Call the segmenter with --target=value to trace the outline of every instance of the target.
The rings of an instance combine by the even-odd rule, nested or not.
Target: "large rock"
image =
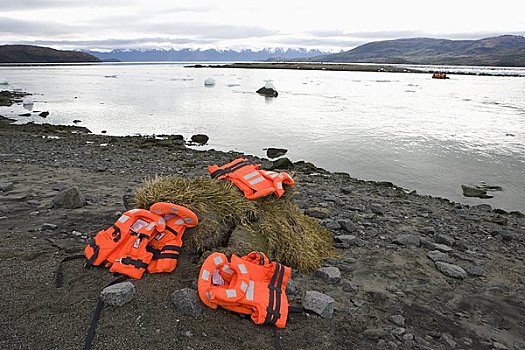
[[[203,314],[203,307],[201,302],[197,291],[193,289],[189,288],[182,288],[184,289],[176,290],[172,295],[172,302],[177,310],[182,314],[188,316],[197,317]]]
[[[100,297],[103,302],[108,305],[117,306],[121,306],[127,303],[133,299],[135,294],[135,289],[134,285],[130,282],[123,282],[104,288],[101,293]]]
[[[208,142],[209,138],[207,135],[201,134],[198,134],[191,136],[191,141],[195,143],[200,145],[204,145]]]
[[[278,92],[274,89],[272,88],[262,87],[256,91],[257,93],[267,97],[276,97],[278,96]]]
[[[466,271],[462,268],[456,265],[439,261],[438,260],[435,264],[436,268],[442,273],[447,276],[458,279],[464,279],[467,275]]]
[[[276,158],[284,155],[287,153],[287,149],[269,147],[266,151],[266,154],[268,158]]]
[[[230,235],[228,242],[228,247],[232,249],[232,253],[233,252],[240,256],[243,256],[253,251],[267,251],[267,242],[265,238],[254,228],[254,230],[250,230],[247,228],[240,225],[237,225]]]
[[[85,197],[81,193],[77,187],[73,187],[64,190],[58,193],[53,200],[53,204],[56,206],[65,208],[69,209],[80,208],[84,206],[86,202]]]
[[[466,185],[461,185],[464,197],[472,197],[487,198],[491,198],[491,196],[487,195],[487,190],[474,186]]]
[[[330,319],[333,315],[335,300],[329,296],[320,292],[316,291],[307,291],[305,297],[303,301],[303,308],[308,311],[312,311],[322,317]]]

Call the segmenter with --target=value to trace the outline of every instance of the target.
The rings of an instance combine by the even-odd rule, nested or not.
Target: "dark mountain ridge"
[[[365,44],[348,51],[305,59],[307,61],[329,62],[380,63],[429,64],[452,65],[506,66],[515,67],[525,67],[525,36],[505,35],[496,37],[486,38],[478,40],[457,40],[426,38],[413,38],[379,41]]]
[[[50,48],[28,45],[0,45],[0,63],[72,63],[95,62],[101,62],[98,58],[83,52],[73,51],[63,51]]]

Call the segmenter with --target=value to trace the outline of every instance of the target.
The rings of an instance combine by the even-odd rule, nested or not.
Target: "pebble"
[[[434,251],[430,251],[427,253],[427,257],[431,259],[434,262],[440,261],[442,262],[451,263],[453,260],[445,253],[443,253],[437,250],[432,250]]]
[[[340,271],[337,267],[331,266],[327,267],[322,267],[317,270],[314,272],[314,276],[318,277],[322,279],[327,283],[332,285],[336,285],[340,283],[341,281],[341,273]]]
[[[381,205],[377,203],[373,203],[372,205],[371,203],[371,210],[374,214],[383,215],[384,213],[384,209]]]
[[[56,230],[58,227],[58,225],[49,223],[44,223],[42,226],[42,230]]]
[[[434,240],[437,243],[446,244],[444,245],[453,246],[455,243],[455,239],[441,234],[437,234]]]
[[[390,316],[389,320],[394,324],[401,327],[404,326],[405,322],[405,320],[403,316],[401,315],[394,315]]]
[[[450,247],[444,244],[436,243],[434,243],[434,249],[442,252],[447,253],[453,251],[453,248]]]
[[[457,345],[457,344],[456,340],[455,342],[451,335],[444,333],[443,333],[441,337],[441,338],[445,344],[450,348],[448,349],[455,349]]]
[[[466,271],[462,268],[456,265],[451,264],[439,261],[438,260],[435,264],[436,268],[442,273],[447,276],[454,278],[460,279],[464,279],[467,275]]]
[[[466,271],[469,276],[476,277],[482,277],[486,275],[484,269],[478,266],[471,266],[467,268],[466,267]]]
[[[135,293],[135,289],[134,285],[130,282],[121,282],[123,283],[118,283],[103,289],[100,295],[101,300],[108,305],[117,306],[121,306],[131,301],[134,297]]]
[[[5,192],[9,191],[14,188],[14,183],[12,182],[0,182],[0,191]]]
[[[404,234],[396,237],[392,242],[401,245],[414,246],[418,246],[421,244],[421,240],[419,236],[410,234]]]
[[[493,346],[495,350],[508,350],[508,347],[505,345],[496,341],[494,341],[492,345]]]
[[[303,308],[306,310],[311,311],[315,313],[323,318],[331,319],[333,315],[334,309],[335,300],[329,296],[320,292],[316,291],[307,291],[305,297],[303,301]]]
[[[344,220],[339,220],[338,223],[342,229],[348,232],[355,232],[357,229],[357,227],[351,220],[347,219],[342,219]]]
[[[324,219],[330,217],[330,213],[329,209],[320,207],[312,207],[314,208],[310,208],[305,211],[305,214],[312,217],[320,219]]]
[[[430,235],[435,233],[435,228],[430,226],[426,226],[428,227],[424,227],[420,229],[420,231],[421,233],[426,235]]]

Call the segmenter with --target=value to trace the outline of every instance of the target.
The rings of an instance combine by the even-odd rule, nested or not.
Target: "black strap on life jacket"
[[[57,289],[58,288],[62,287],[63,283],[63,273],[62,269],[63,263],[68,261],[73,260],[84,258],[85,260],[85,256],[82,254],[78,254],[80,255],[74,255],[63,258],[60,262],[57,269],[56,274],[56,279],[55,283]]]
[[[281,300],[283,279],[285,270],[285,266],[277,262],[276,263],[276,267],[273,275],[268,286],[269,290],[269,303],[267,309],[267,313],[264,324],[268,324],[275,325],[281,316],[280,310],[281,306]]]
[[[91,247],[93,250],[93,255],[89,258],[85,264],[85,267],[92,267],[94,262],[98,257],[98,256],[100,249],[99,245],[97,245],[94,238],[90,239],[89,239],[88,243]]]
[[[259,259],[259,263],[260,265],[264,265],[264,257],[262,253],[261,252],[257,252]]]
[[[160,249],[156,249],[154,248],[150,245],[146,246],[147,251],[153,254],[152,260],[163,259],[178,259],[179,255],[181,251],[181,247],[174,245],[167,245],[163,247]],[[176,253],[165,253],[165,251],[170,251]]]
[[[148,264],[139,259],[134,259],[130,257],[125,257],[120,259],[120,263],[127,265],[131,265],[138,269],[146,269],[148,266]]]
[[[222,169],[218,169],[210,174],[211,179],[212,178],[216,178],[235,171],[245,166],[249,165],[254,164],[253,162],[248,160],[244,160]]]
[[[167,224],[165,230],[168,231],[174,235],[176,237],[178,237],[179,233],[175,230],[169,226]]]
[[[93,314],[85,340],[83,350],[91,350],[92,342],[94,338],[99,319],[100,319],[102,311],[104,307],[104,303],[99,295],[97,306]],[[128,279],[129,277],[125,275],[121,275],[116,279],[105,286],[104,289],[110,286],[124,281]]]

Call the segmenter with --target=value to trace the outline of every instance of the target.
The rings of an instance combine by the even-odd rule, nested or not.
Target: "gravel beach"
[[[296,180],[294,201],[306,213],[316,218],[332,232],[339,257],[325,261],[324,266],[310,274],[293,273],[293,283],[287,287],[291,304],[302,305],[317,297],[324,311],[290,315],[285,330],[258,325],[227,311],[202,308],[197,304],[189,311],[183,308],[194,299],[173,297],[196,288],[199,256],[182,251],[177,269],[171,274],[146,274],[141,280],[132,281],[135,291],[134,299],[122,306],[105,306],[93,343],[93,349],[485,349],[525,349],[525,218],[520,212],[509,213],[484,205],[473,207],[410,192],[387,182],[369,182],[356,179],[345,173],[331,173],[306,162],[282,165]],[[208,164],[225,164],[241,153],[193,150],[174,140],[157,140],[140,137],[114,137],[89,134],[83,128],[45,125],[15,125],[5,118],[0,119],[0,269],[2,282],[0,328],[0,349],[81,349],[100,292],[114,277],[105,269],[84,269],[80,259],[64,265],[64,287],[55,289],[55,272],[61,258],[82,252],[88,238],[111,225],[125,209],[122,197],[154,175],[206,176]],[[76,188],[78,204],[72,209],[56,200],[62,192]],[[272,162],[251,157],[270,167]]]

